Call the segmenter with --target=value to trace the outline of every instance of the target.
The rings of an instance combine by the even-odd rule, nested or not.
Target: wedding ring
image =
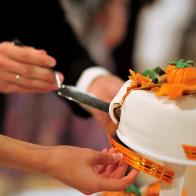
[[[20,79],[20,75],[18,74],[16,74],[16,81],[19,81]]]

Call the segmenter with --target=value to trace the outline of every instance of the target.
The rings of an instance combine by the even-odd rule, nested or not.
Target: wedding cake
[[[117,136],[126,146],[145,157],[147,157],[169,163],[183,165],[185,166],[190,165],[196,166],[196,68],[192,61],[185,61],[181,59],[181,60],[171,62],[164,70],[159,67],[149,70],[150,69],[145,70],[143,74],[137,73],[131,70],[129,80],[124,84],[110,104],[110,115],[113,121],[117,126]]]
[[[136,151],[148,156],[164,161],[168,161],[176,163],[189,164],[195,163],[195,160],[187,159],[186,152],[186,146],[196,146],[196,95],[195,97],[196,89],[196,69],[190,60],[186,62],[181,60],[173,64],[171,64],[166,68],[166,72],[160,69],[146,70],[143,75],[141,74],[137,74],[132,71],[131,72],[130,80],[126,82],[113,100],[110,107],[110,113],[111,117],[115,123],[119,123],[117,132],[120,139],[122,139],[125,144],[127,144]],[[120,115],[120,122],[118,122],[114,114],[115,107],[120,107],[121,112]],[[171,77],[171,66],[175,70]],[[186,71],[190,71],[190,73],[186,73]]]

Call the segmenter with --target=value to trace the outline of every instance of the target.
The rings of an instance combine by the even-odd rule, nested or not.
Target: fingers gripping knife
[[[62,84],[59,75],[54,71],[52,71],[54,74],[58,88],[59,88],[58,92],[58,96],[59,95],[67,99],[75,102],[79,104],[79,103],[87,105],[97,109],[108,113],[109,111],[109,103],[107,103],[89,94],[84,93],[78,90],[76,87]],[[25,45],[17,38],[13,40],[14,45],[22,47]]]
[[[58,88],[59,88],[58,92],[58,96],[59,95],[67,99],[75,102],[79,104],[80,103],[90,106],[97,109],[105,112],[109,112],[109,103],[107,103],[89,94],[84,93],[78,90],[76,87],[62,84],[59,75],[54,71],[52,71],[54,74]],[[17,38],[13,40],[14,45],[22,47],[25,45]]]
[[[109,111],[109,103],[107,103],[89,94],[84,93],[78,90],[76,87],[62,84],[59,76],[55,71],[51,70],[53,73],[55,77],[57,85],[59,89],[57,94],[67,99],[75,102],[79,104],[79,103],[87,105],[97,109],[108,113]],[[16,37],[13,41],[13,44],[17,46],[23,47],[25,45],[17,38]]]

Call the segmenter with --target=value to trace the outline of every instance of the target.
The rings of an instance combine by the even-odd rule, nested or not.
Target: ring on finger
[[[19,81],[21,77],[19,74],[16,74],[15,78],[17,82],[18,81]]]

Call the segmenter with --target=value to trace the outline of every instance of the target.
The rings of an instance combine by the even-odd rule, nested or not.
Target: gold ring
[[[17,73],[15,79],[16,77],[16,81],[19,81],[20,79],[20,75],[18,74]]]

